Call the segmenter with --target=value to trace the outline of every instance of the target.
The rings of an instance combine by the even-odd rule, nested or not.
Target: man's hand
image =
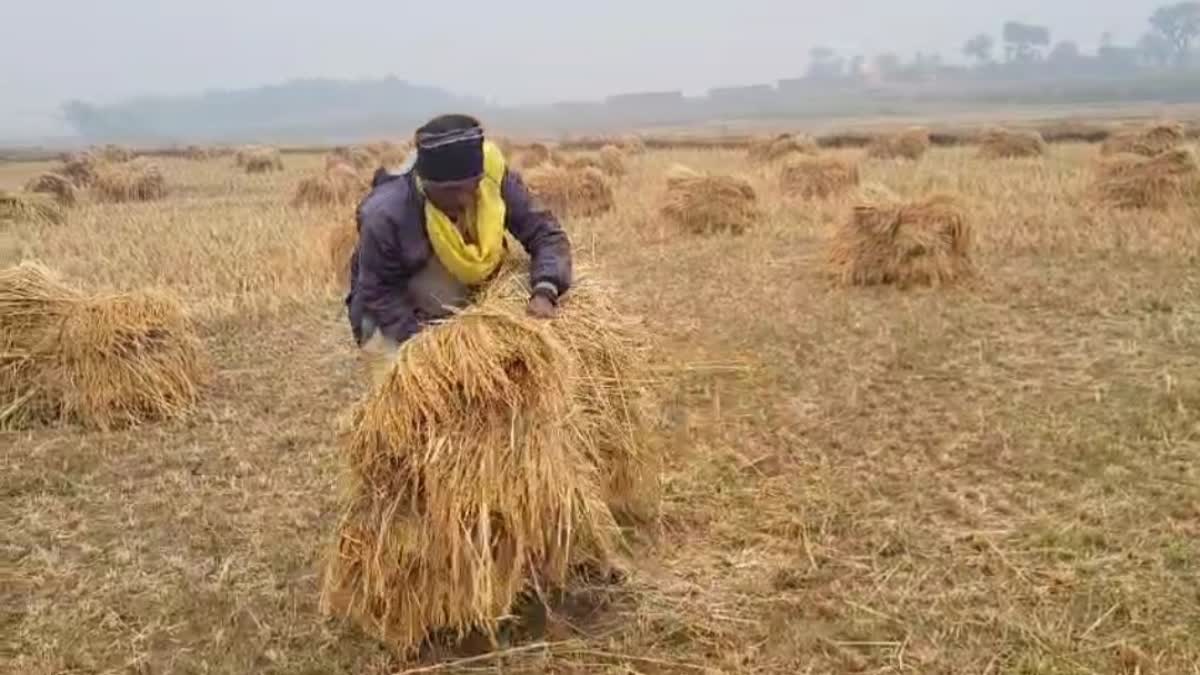
[[[541,319],[552,319],[556,317],[558,313],[558,308],[550,299],[541,294],[534,294],[530,299],[527,306],[527,312],[530,316]]]

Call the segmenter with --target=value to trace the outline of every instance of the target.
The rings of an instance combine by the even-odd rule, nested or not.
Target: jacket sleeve
[[[506,228],[521,244],[531,258],[530,275],[531,288],[541,283],[552,283],[560,295],[565,294],[571,286],[573,273],[570,241],[554,214],[537,203],[526,187],[519,173],[509,168],[502,182],[502,193],[506,206]]]
[[[405,267],[396,245],[387,234],[390,230],[388,222],[376,220],[386,215],[377,212],[366,217],[362,223],[358,253],[358,267],[355,292],[360,294],[363,314],[373,322],[384,336],[399,342],[405,341],[419,330],[420,323],[414,309],[406,300],[405,290],[412,275]]]

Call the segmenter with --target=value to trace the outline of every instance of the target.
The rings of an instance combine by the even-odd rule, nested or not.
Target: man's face
[[[481,178],[473,178],[462,181],[444,182],[426,182],[423,187],[427,197],[437,208],[448,215],[457,216],[461,214],[473,205]]]

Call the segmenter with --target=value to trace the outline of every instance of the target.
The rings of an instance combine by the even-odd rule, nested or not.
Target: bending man
[[[488,282],[499,269],[505,254],[505,233],[511,233],[531,257],[529,314],[546,319],[556,315],[558,299],[570,287],[572,270],[570,242],[553,214],[535,205],[518,173],[508,167],[498,148],[486,140],[478,119],[463,115],[445,115],[428,122],[416,132],[416,154],[399,173],[376,173],[372,190],[358,208],[359,241],[351,263],[351,290],[347,300],[349,320],[358,345],[381,340],[386,347],[396,347],[430,321],[442,318],[469,303],[472,289]]]

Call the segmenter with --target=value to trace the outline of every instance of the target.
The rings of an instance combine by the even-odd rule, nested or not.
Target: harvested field
[[[0,268],[38,259],[80,287],[128,294],[154,288],[178,297],[213,368],[190,414],[102,432],[80,424],[31,424],[0,432],[0,671],[18,673],[398,673],[418,667],[430,672],[583,673],[1192,673],[1200,661],[1200,603],[1194,602],[1200,554],[1200,317],[1196,208],[1186,195],[1159,208],[1116,209],[1094,203],[1097,146],[1057,142],[1037,161],[984,161],[975,146],[933,147],[917,162],[866,161],[858,165],[863,185],[881,184],[906,205],[937,193],[951,193],[970,224],[973,283],[849,286],[831,281],[826,252],[859,196],[852,191],[817,200],[792,199],[779,178],[783,165],[750,163],[746,147],[655,150],[641,154],[626,153],[627,176],[611,187],[615,208],[591,218],[564,217],[580,264],[596,264],[615,287],[609,302],[624,316],[640,317],[656,343],[649,360],[661,387],[650,411],[650,445],[665,458],[660,506],[647,522],[628,531],[623,583],[595,583],[554,600],[551,613],[524,613],[525,628],[498,634],[502,655],[454,663],[489,646],[450,647],[442,639],[405,661],[353,626],[325,619],[320,608],[324,556],[341,514],[339,483],[345,460],[337,421],[368,389],[345,321],[344,290],[331,277],[326,234],[350,209],[292,209],[297,184],[324,169],[324,152],[289,153],[283,170],[250,177],[227,161],[154,157],[171,191],[150,202],[80,201],[65,224],[0,220]],[[666,173],[678,163],[703,173],[745,176],[757,196],[758,218],[739,236],[692,236],[662,217]],[[0,189],[16,191],[57,161],[0,165]],[[826,147],[821,155],[853,163],[862,151]]]

